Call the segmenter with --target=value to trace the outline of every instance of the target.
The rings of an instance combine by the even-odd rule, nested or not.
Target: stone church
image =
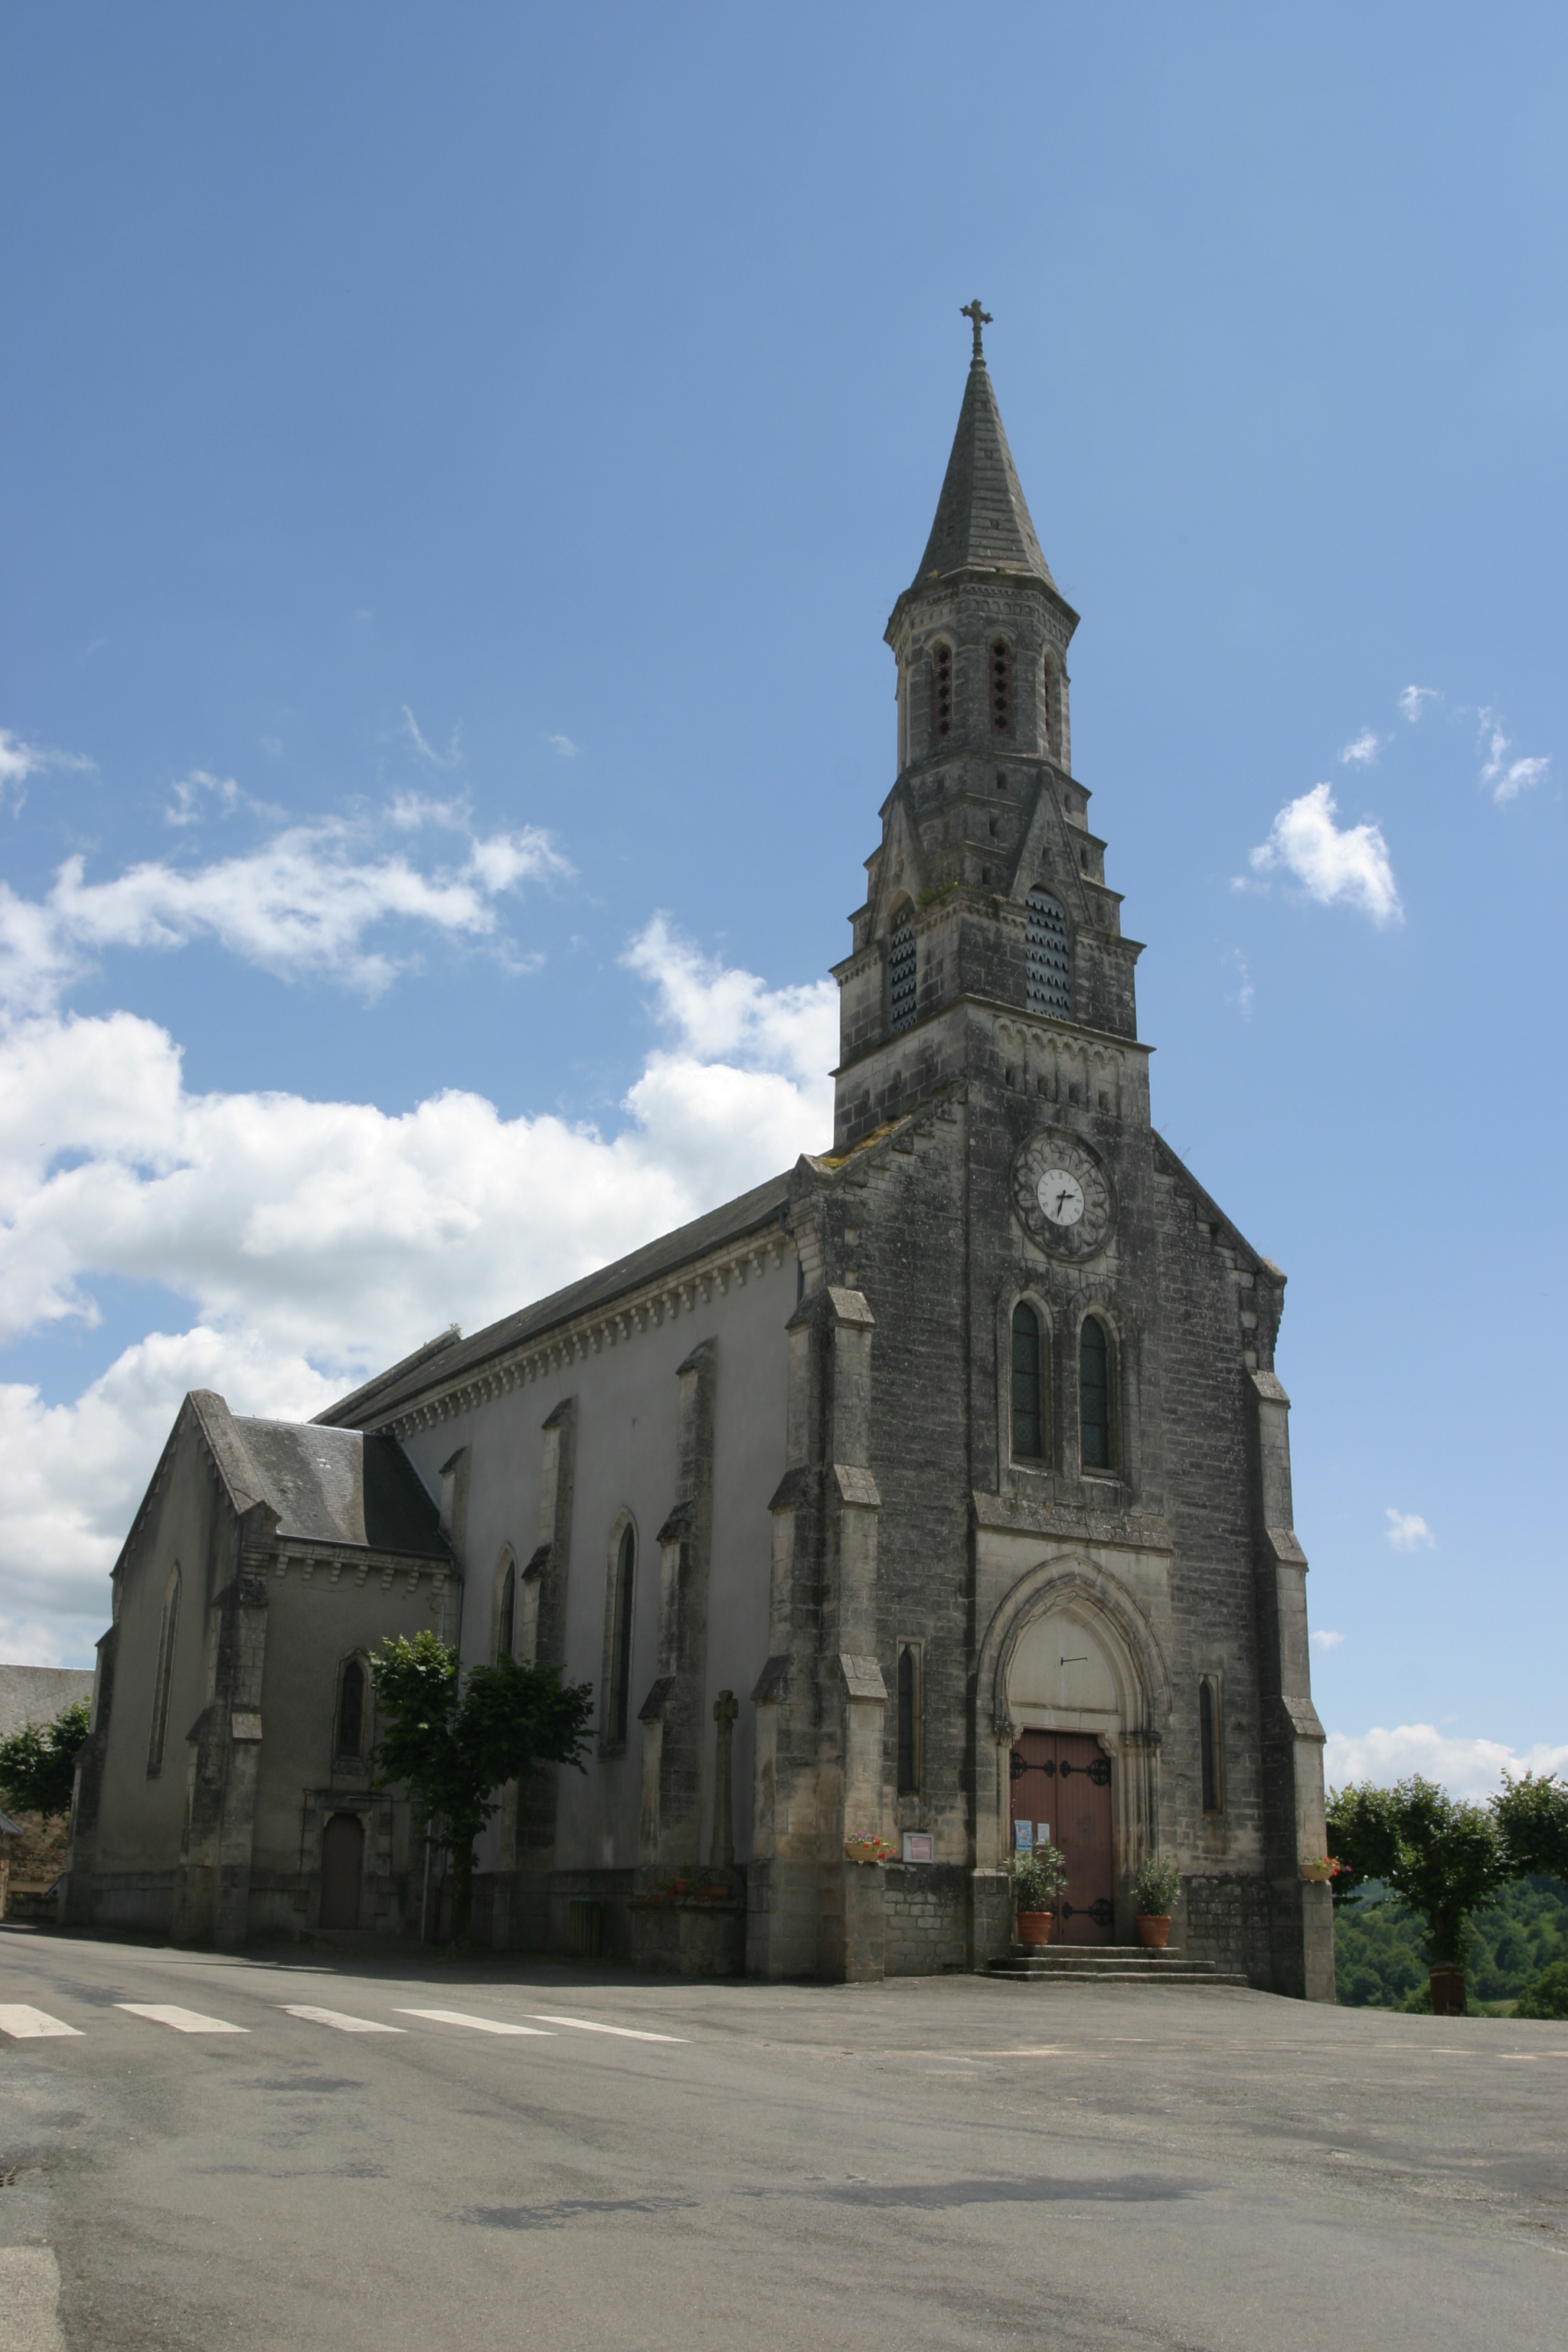
[[[1321,1727],[1310,1694],[1304,1556],[1292,1529],[1287,1396],[1273,1367],[1286,1276],[1249,1244],[1151,1125],[1148,1055],[1134,1017],[1137,958],[1071,757],[1068,649],[1078,624],[1042,553],[1005,435],[973,305],[973,356],[933,526],[886,630],[897,670],[897,768],[845,961],[834,1136],[771,1182],[470,1338],[445,1333],[303,1427],[242,1419],[210,1391],[187,1398],[120,1559],[79,1780],[65,1916],[235,1943],[264,1932],[439,1932],[439,1874],[405,1798],[374,1786],[369,1654],[384,1634],[436,1626],[473,1663],[507,1649],[593,1684],[597,1713],[586,1772],[555,1769],[506,1796],[480,1847],[476,1927],[497,1947],[602,1952],[660,1965],[837,1979],[975,1968],[1010,1943],[1008,1855],[1050,1835],[1069,1862],[1057,1931],[1069,1942],[1131,1942],[1131,1874],[1152,1849],[1180,1860],[1173,1945],[1288,1995],[1333,1999],[1331,1897],[1305,1871],[1325,1851]]]

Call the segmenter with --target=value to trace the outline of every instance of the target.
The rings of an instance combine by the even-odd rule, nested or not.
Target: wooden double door
[[[1061,1849],[1068,1865],[1068,1882],[1057,1908],[1056,1941],[1078,1945],[1110,1943],[1114,1930],[1111,1763],[1093,1735],[1026,1730],[1016,1738],[1011,1752],[1011,1807],[1013,1822],[1031,1824],[1028,1837],[1021,1841],[1015,1828],[1015,1844],[1050,1842]]]

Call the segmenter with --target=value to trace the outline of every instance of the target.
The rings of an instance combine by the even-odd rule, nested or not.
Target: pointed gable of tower
[[[1009,447],[993,385],[983,356],[977,352],[972,362],[956,431],[931,530],[911,587],[964,568],[1003,569],[1035,576],[1056,587],[1037,535]]]

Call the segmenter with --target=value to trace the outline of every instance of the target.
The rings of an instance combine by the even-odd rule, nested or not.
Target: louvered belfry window
[[[1059,902],[1046,891],[1036,887],[1027,896],[1027,1000],[1030,1010],[1065,1018],[1071,1017],[1071,964],[1066,913]]]
[[[931,656],[932,680],[932,716],[934,734],[944,739],[951,735],[952,713],[952,658],[951,647],[940,642],[933,647]]]
[[[895,1031],[909,1027],[917,1016],[917,953],[910,910],[906,908],[896,919],[889,944],[889,1022]]]
[[[990,682],[992,725],[994,733],[1005,734],[1012,730],[1012,677],[1011,650],[1005,640],[999,639],[992,645],[990,658]]]

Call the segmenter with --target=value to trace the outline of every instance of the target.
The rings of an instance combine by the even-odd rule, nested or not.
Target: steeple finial
[[[992,323],[992,314],[983,310],[978,297],[965,306],[961,306],[960,314],[972,321],[973,340],[973,361],[984,362],[982,333],[983,325]]]

